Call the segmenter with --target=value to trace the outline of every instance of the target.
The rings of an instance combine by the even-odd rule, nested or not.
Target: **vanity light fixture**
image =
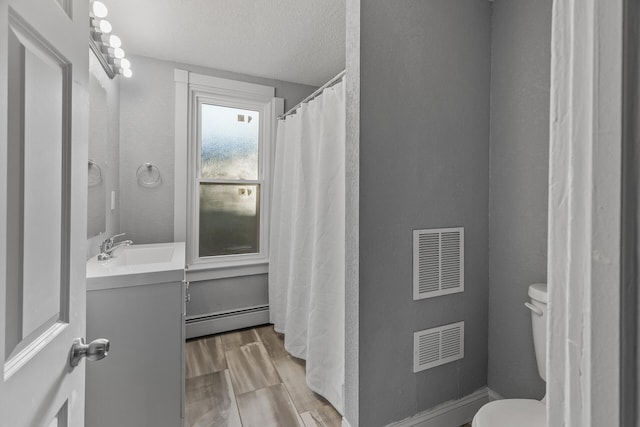
[[[109,45],[103,45],[101,51],[105,56],[107,61],[110,65],[114,63],[115,55],[115,49],[110,47],[107,46]]]
[[[94,0],[93,2],[92,0],[90,12],[93,17],[100,18],[105,18],[108,14],[108,10],[106,6],[100,1]]]
[[[112,34],[108,37],[108,43],[110,47],[115,48],[119,48],[122,46],[122,42],[120,38],[116,35]]]
[[[124,50],[119,47],[117,47],[113,49],[108,49],[113,52],[112,54],[115,59],[122,59],[125,57],[125,53]]]
[[[128,59],[124,58],[120,59],[115,61],[115,65],[122,69],[130,69],[131,67],[130,61]]]
[[[117,75],[120,74],[127,78],[132,77],[131,64],[129,60],[125,58],[125,52],[122,48],[122,41],[117,35],[111,34],[112,26],[110,22],[104,19],[108,14],[108,10],[104,3],[98,0],[92,0],[90,10],[90,32],[89,43],[90,47],[97,57],[108,76],[112,79]]]
[[[104,34],[109,34],[112,30],[112,26],[110,22],[105,19],[102,19],[92,18],[92,26],[95,33]]]

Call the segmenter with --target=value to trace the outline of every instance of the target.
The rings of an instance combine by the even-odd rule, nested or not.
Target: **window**
[[[187,244],[187,263],[190,269],[225,269],[263,264],[268,262],[269,175],[275,132],[276,114],[282,114],[283,102],[274,97],[274,88],[184,72],[180,74],[176,71],[176,206],[183,200],[187,207],[185,216],[176,208],[176,240],[183,234]],[[187,197],[181,197],[179,191],[187,187]],[[183,173],[186,181],[180,184],[179,179]]]
[[[258,111],[248,110],[212,104],[203,102],[198,105],[198,128],[199,134],[197,139],[199,152],[196,179],[199,194],[198,203],[199,224],[197,237],[199,258],[230,255],[255,254],[260,252],[260,192],[264,189],[263,168],[260,167],[261,160],[260,115]]]

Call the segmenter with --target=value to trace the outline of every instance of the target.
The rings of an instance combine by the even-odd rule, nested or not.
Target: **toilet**
[[[496,400],[485,405],[478,411],[473,420],[472,427],[546,427],[546,396],[541,401],[530,399],[512,399]],[[547,311],[547,284],[533,284],[529,286],[528,294],[531,300],[530,302],[525,302],[525,306],[531,310],[534,345],[539,375],[546,382],[546,333]]]

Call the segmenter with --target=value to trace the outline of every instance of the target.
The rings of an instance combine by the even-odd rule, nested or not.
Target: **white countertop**
[[[185,261],[185,242],[173,242],[152,244],[132,245],[116,249],[112,258],[106,261],[98,261],[96,256],[87,261],[86,275],[87,279],[87,291],[145,285],[150,285],[159,283],[180,282],[184,279]]]

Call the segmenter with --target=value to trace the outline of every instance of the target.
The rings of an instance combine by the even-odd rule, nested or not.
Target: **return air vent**
[[[416,332],[414,334],[414,366],[413,373],[428,369],[460,359],[464,358],[464,321],[452,324]]]
[[[434,297],[464,291],[464,227],[453,228],[422,230],[414,230],[413,235],[413,299],[415,300]]]

